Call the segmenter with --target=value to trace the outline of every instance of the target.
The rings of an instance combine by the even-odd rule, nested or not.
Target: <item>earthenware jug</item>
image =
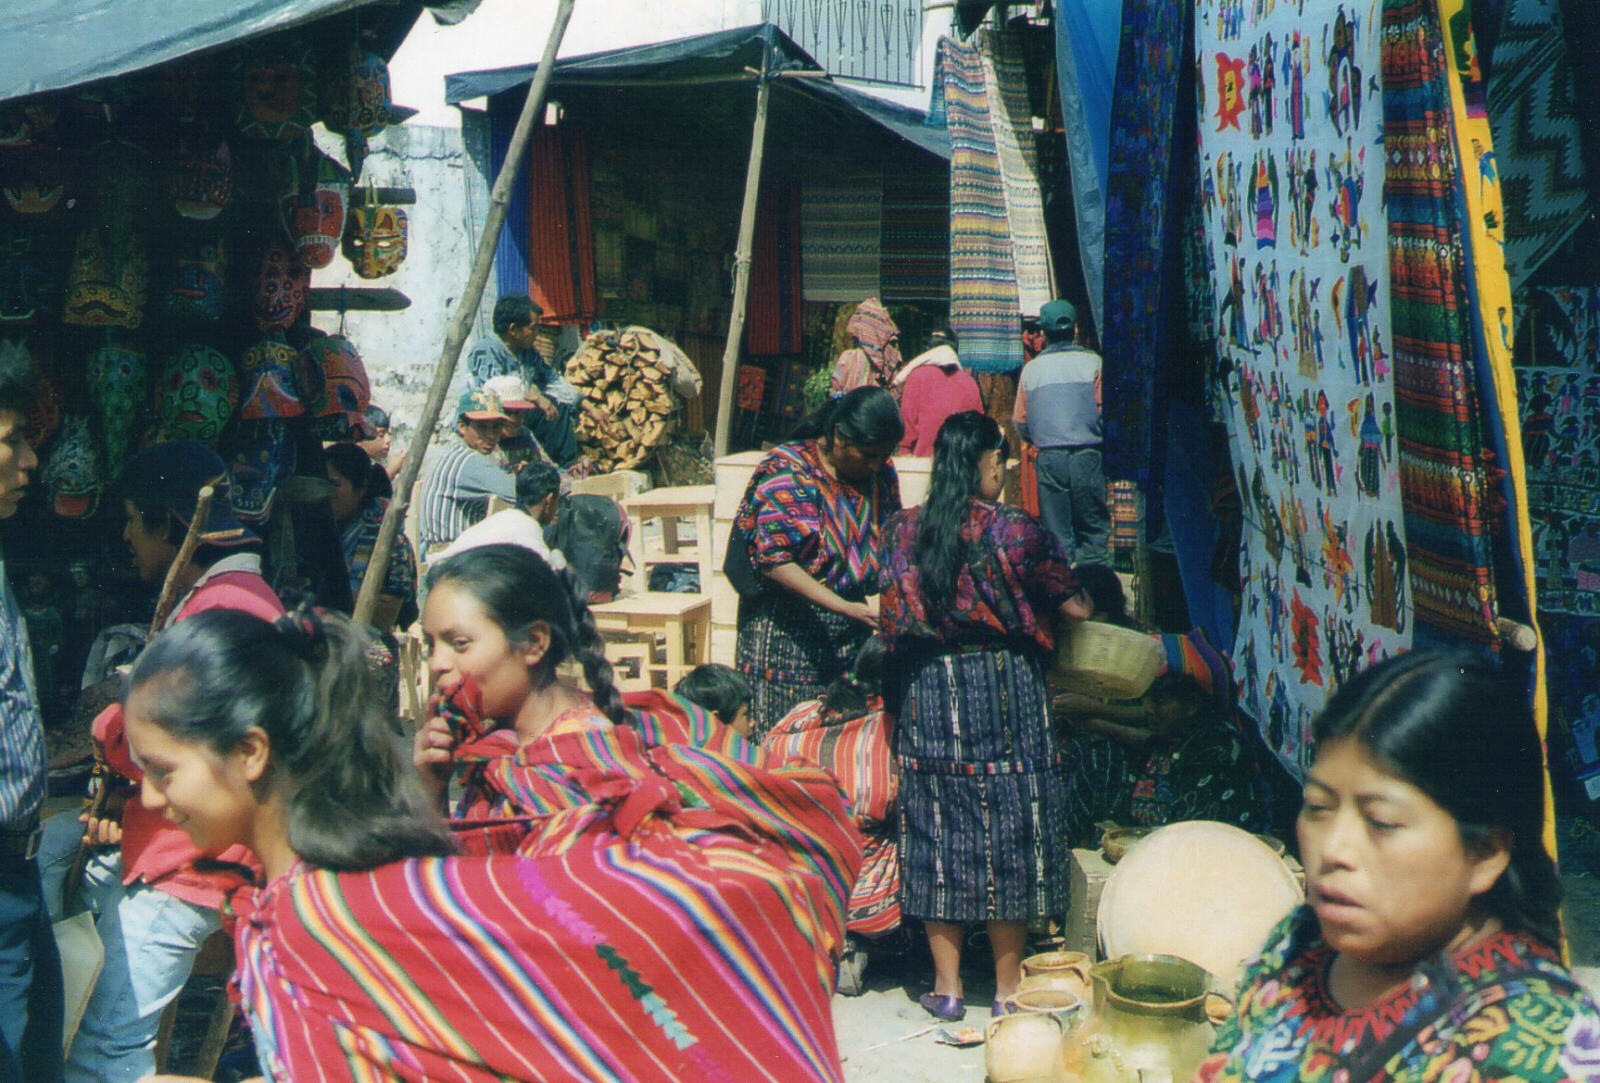
[[[989,1083],[1066,1083],[1063,1057],[1066,1041],[1082,1002],[1077,996],[1059,989],[1037,989],[1019,993],[1009,1001],[1010,1014],[994,1016],[985,1028],[985,1069]]]
[[[1090,974],[1091,959],[1083,952],[1053,951],[1032,955],[1022,960],[1021,967],[1023,974],[1019,993],[1040,989],[1056,989],[1070,993],[1080,1001],[1087,1003],[1090,997]]]
[[[1126,955],[1098,965],[1091,970],[1094,999],[1092,1014],[1064,1049],[1067,1076],[1089,1083],[1180,1083],[1189,1079],[1209,1049],[1213,1030],[1206,1014],[1209,976],[1201,967],[1175,956],[1153,955]]]

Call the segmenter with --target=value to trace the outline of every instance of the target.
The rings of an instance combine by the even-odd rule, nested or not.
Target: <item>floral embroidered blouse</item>
[[[959,569],[953,605],[947,613],[929,616],[913,551],[922,508],[904,511],[888,524],[880,615],[881,630],[888,636],[935,639],[950,643],[1000,638],[1028,641],[1046,653],[1054,649],[1054,620],[1057,609],[1078,591],[1078,584],[1054,537],[1034,518],[1019,508],[976,498],[969,506],[968,520],[960,535],[968,547],[966,563]]]
[[[1600,1080],[1600,1011],[1574,982],[1553,951],[1523,933],[1501,931],[1449,957],[1442,954],[1422,964],[1413,979],[1364,1008],[1346,1012],[1331,998],[1326,982],[1335,953],[1322,939],[1314,912],[1302,906],[1274,931],[1264,952],[1246,965],[1236,1016],[1219,1030],[1211,1053],[1196,1072],[1196,1083],[1248,1080],[1272,1083],[1365,1083],[1376,1080],[1423,1083],[1515,1079],[1539,1083]]]

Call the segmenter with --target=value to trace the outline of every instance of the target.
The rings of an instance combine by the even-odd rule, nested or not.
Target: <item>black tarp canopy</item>
[[[0,0],[0,101],[123,76],[213,48],[217,48],[361,7],[373,0]],[[377,50],[390,56],[423,7],[419,2],[392,4],[393,17],[387,20],[387,40]]]
[[[942,126],[928,126],[922,111],[893,103],[836,82],[802,49],[773,24],[766,23],[659,43],[625,48],[557,60],[551,84],[551,96],[560,99],[588,93],[620,103],[640,91],[660,101],[663,91],[680,90],[684,110],[693,110],[704,131],[706,118],[728,111],[736,130],[747,130],[748,120],[736,120],[737,113],[747,113],[765,50],[772,49],[773,70],[785,73],[774,80],[774,108],[780,115],[793,109],[811,114],[831,114],[857,126],[863,123],[891,133],[918,149],[945,160],[950,156],[948,133]],[[538,65],[530,64],[491,70],[456,73],[446,76],[446,100],[449,105],[501,94],[530,84]],[[782,132],[785,126],[775,117],[773,131]]]

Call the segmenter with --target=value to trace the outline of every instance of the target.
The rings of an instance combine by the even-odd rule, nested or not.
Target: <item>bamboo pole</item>
[[[771,56],[770,44],[763,52],[762,71],[759,76],[755,115],[735,258],[735,275],[731,317],[722,361],[714,451],[715,457],[720,458],[728,453],[737,371],[746,317],[753,242],[769,104]]]
[[[490,195],[490,203],[472,270],[461,298],[447,328],[441,353],[418,425],[394,485],[394,495],[386,510],[354,608],[355,621],[370,622],[394,543],[460,355],[490,274],[498,238],[505,220],[510,193],[520,171],[534,125],[540,117],[559,48],[576,0],[560,0],[551,32]]]

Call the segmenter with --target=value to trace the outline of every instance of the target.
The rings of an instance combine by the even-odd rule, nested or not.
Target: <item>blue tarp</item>
[[[211,48],[222,46],[362,6],[370,0],[81,0],[0,0],[0,101],[125,75]]]
[[[778,71],[819,72],[817,77],[775,79],[773,91],[809,98],[820,105],[841,107],[944,160],[950,157],[948,134],[943,128],[927,126],[923,111],[895,104],[825,77],[819,64],[772,23],[762,24],[557,60],[551,84],[553,91],[577,87],[611,87],[679,89],[746,83],[753,85],[765,51],[770,46]],[[536,63],[497,69],[456,73],[446,76],[446,103],[453,104],[502,93],[531,83],[537,69]]]

